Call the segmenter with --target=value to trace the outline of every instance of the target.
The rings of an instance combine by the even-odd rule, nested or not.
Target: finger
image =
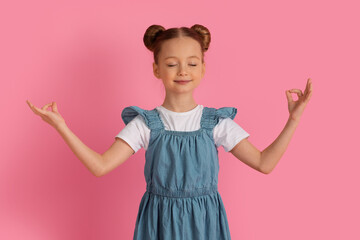
[[[307,101],[309,101],[312,95],[312,93],[311,91],[308,97]]]
[[[297,93],[298,98],[299,100],[302,96],[303,98],[303,93],[301,92],[299,93]]]
[[[312,89],[310,86],[310,89],[306,97],[306,101],[307,103],[310,99],[312,95]]]
[[[304,92],[305,97],[306,96],[308,92],[309,88],[309,80],[308,78]]]
[[[36,107],[34,105],[33,108],[38,114],[39,115],[46,115],[47,111]]]
[[[310,85],[310,78],[308,78],[306,85],[306,87],[304,88],[308,89]]]
[[[35,107],[31,102],[27,100],[27,103],[32,111],[36,114],[39,115],[39,113],[35,108]]]
[[[301,93],[303,92],[299,89],[291,89],[290,92],[295,93]]]
[[[310,99],[312,95],[312,92],[310,92],[306,99],[306,101],[307,103]]]
[[[42,111],[44,110],[38,108],[31,103],[31,102],[27,100],[28,104],[29,104],[31,109],[34,113],[38,115],[45,114],[46,112],[47,111]]]
[[[310,91],[312,84],[312,82],[310,78],[308,78],[306,89],[305,91],[307,92]]]
[[[30,109],[37,115],[39,115],[39,113],[35,110],[33,106],[30,106]]]
[[[310,96],[310,94],[306,96],[304,100],[304,103],[307,104],[309,102],[311,94]]]
[[[31,107],[34,105],[28,100],[26,100],[27,104]]]
[[[285,92],[287,97],[287,99],[289,103],[292,102],[293,102],[292,96],[290,90],[286,90]]]
[[[312,90],[312,83],[310,77],[308,81],[307,93],[309,94]]]
[[[26,101],[27,105],[31,108],[31,104],[32,105],[27,99]]]
[[[303,96],[303,94],[301,90],[299,89],[291,89],[290,92],[292,93],[296,93],[298,97],[299,98]]]
[[[51,105],[53,104],[51,103],[49,103],[45,105],[42,107],[42,111],[43,109],[44,111],[48,109],[47,108]]]
[[[46,111],[42,111],[44,110],[38,108],[34,106],[32,106],[31,109],[36,115],[42,116],[46,114]]]
[[[56,102],[53,102],[53,104],[52,108],[54,112],[58,113],[58,110]]]

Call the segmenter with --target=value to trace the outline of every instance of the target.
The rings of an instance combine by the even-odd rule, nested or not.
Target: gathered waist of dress
[[[198,196],[214,194],[218,191],[218,186],[216,185],[211,186],[202,188],[198,188],[179,190],[174,190],[166,189],[154,186],[151,186],[147,185],[146,188],[147,192],[163,196],[172,197],[182,198],[187,197],[194,197]]]

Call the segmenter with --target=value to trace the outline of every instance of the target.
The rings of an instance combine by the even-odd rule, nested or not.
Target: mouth
[[[174,80],[175,82],[184,83],[192,81],[193,80]]]
[[[175,80],[175,82],[182,85],[186,85],[188,83],[192,81],[193,80]]]

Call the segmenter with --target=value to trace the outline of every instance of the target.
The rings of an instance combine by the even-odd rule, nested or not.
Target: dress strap
[[[231,107],[227,107],[217,108],[219,109],[208,107],[204,107],[201,122],[201,128],[203,128],[212,131],[214,127],[219,123],[220,118],[229,118],[234,119],[237,113],[237,108]]]
[[[142,116],[147,126],[152,130],[160,129],[163,127],[158,115],[155,109],[151,110],[146,110],[136,106],[130,106],[123,109],[121,116],[125,124],[126,125],[139,114]]]

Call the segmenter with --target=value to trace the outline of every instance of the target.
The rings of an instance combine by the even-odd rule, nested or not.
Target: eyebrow
[[[169,58],[177,58],[174,56],[169,56],[165,58],[165,60]],[[199,57],[195,56],[191,56],[187,58],[198,58],[200,61]]]

